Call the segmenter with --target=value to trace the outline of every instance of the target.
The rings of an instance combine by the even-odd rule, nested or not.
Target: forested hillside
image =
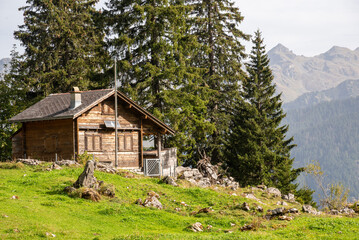
[[[314,160],[318,160],[326,176],[326,183],[337,182],[342,182],[345,186],[350,188],[350,196],[357,198],[359,191],[359,186],[357,174],[359,169],[358,165],[359,155],[359,97],[344,100],[340,100],[322,103],[303,109],[288,110],[285,122],[290,125],[289,132],[289,136],[294,136],[294,141],[298,146],[292,150],[292,154],[296,159],[294,163],[295,167],[304,166]],[[312,178],[302,174],[300,181],[304,184],[308,184],[312,188],[318,190]],[[319,196],[317,191],[316,196]]]

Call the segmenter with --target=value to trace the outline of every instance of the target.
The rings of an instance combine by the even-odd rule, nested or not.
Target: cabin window
[[[114,108],[108,104],[104,103],[102,105],[102,114],[107,115],[113,115],[114,113]]]
[[[123,151],[124,152],[129,151],[133,151],[133,135],[131,134],[119,134],[118,137],[119,151]]]
[[[85,150],[88,151],[102,151],[102,139],[101,135],[95,134],[85,134]]]
[[[44,139],[44,149],[46,153],[55,153],[57,150],[57,145],[58,141],[57,136],[53,135],[51,136],[46,136]]]

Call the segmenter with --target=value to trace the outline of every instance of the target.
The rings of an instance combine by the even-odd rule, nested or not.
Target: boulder
[[[250,207],[248,203],[246,202],[245,202],[241,205],[241,209],[245,211],[249,211],[250,209]]]
[[[331,209],[333,210],[330,210],[329,214],[334,215],[339,215],[339,211],[335,209]]]
[[[20,162],[27,165],[38,165],[44,162],[34,159],[17,159],[17,162]]]
[[[192,169],[193,178],[196,180],[201,180],[199,179],[203,178],[203,176],[199,171],[198,169]]]
[[[283,215],[278,217],[279,220],[283,220],[290,221],[294,219],[292,216],[289,216]]]
[[[217,166],[213,166],[210,162],[210,159],[208,158],[204,158],[197,163],[197,168],[201,174],[205,177],[209,178],[211,182],[216,182],[218,178],[218,168]]]
[[[96,170],[103,172],[114,174],[118,173],[118,170],[110,165],[111,164],[97,163],[96,166]]]
[[[254,228],[253,224],[247,224],[240,228],[241,231],[245,231],[252,230]]]
[[[271,215],[272,216],[278,216],[283,215],[285,214],[285,210],[287,210],[283,207],[279,208],[277,208],[272,210],[268,210],[268,211]]]
[[[256,206],[255,210],[258,212],[263,212],[263,208],[260,206]]]
[[[289,210],[288,208],[288,213],[299,213],[298,209],[294,208],[290,208]]]
[[[69,186],[65,187],[64,191],[69,194],[74,193],[72,192],[76,191],[76,188],[72,187],[73,186]]]
[[[295,200],[295,198],[294,194],[288,193],[290,194],[284,195],[283,194],[282,199],[290,202],[294,202]]]
[[[257,200],[259,199],[255,197],[253,193],[246,193],[242,194],[242,196],[249,199]]]
[[[341,208],[340,213],[345,214],[353,214],[356,212],[354,210],[348,207],[346,207],[342,209]]]
[[[181,174],[185,171],[191,170],[191,168],[187,167],[179,166],[177,167],[176,168],[176,173],[177,177],[181,175],[183,175]]]
[[[99,193],[95,190],[91,188],[84,188],[81,194],[81,196],[82,198],[91,200],[97,202],[102,199],[101,198],[101,197]]]
[[[180,177],[180,179],[187,179],[185,180],[189,179],[192,179],[193,177],[193,171],[191,170],[185,170],[187,171],[183,171]]]
[[[281,193],[279,189],[272,187],[271,187],[267,189],[267,193],[268,193],[276,197],[281,197]]]
[[[303,205],[302,207],[302,211],[306,213],[317,215],[318,213],[318,211],[310,205]]]
[[[143,206],[143,202],[141,198],[137,199],[135,203],[138,205],[139,205]]]
[[[262,190],[267,190],[267,186],[263,185],[257,185],[257,189],[258,188]]]
[[[198,211],[197,213],[207,213],[215,211],[210,207],[206,207],[208,208],[203,208]]]
[[[202,232],[203,230],[203,225],[199,222],[197,222],[191,225],[190,230],[192,230],[194,232]]]
[[[278,205],[288,206],[289,205],[285,202],[283,201],[279,201],[275,204]]]
[[[62,169],[59,165],[54,162],[51,166],[50,169],[53,170],[61,170]]]
[[[156,196],[151,196],[147,198],[146,198],[143,204],[144,207],[153,207],[159,209],[163,209],[163,207],[161,203],[157,198]]]
[[[81,174],[77,180],[73,185],[76,188],[78,188],[82,187],[98,189],[98,184],[97,180],[94,176],[94,172],[96,165],[94,161],[93,160],[89,160],[86,164],[84,170]]]
[[[178,185],[173,177],[169,176],[167,176],[163,178],[162,181],[167,184],[177,187]]]
[[[59,160],[55,162],[57,165],[62,166],[79,166],[80,164],[75,161],[71,160]]]
[[[99,189],[99,193],[104,196],[111,197],[109,198],[114,198],[115,196],[115,187],[111,184],[101,184]]]
[[[210,179],[208,178],[204,178],[200,179],[196,184],[198,184],[196,185],[202,188],[210,187],[211,185]]]

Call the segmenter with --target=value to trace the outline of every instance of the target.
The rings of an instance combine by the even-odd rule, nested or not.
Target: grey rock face
[[[302,211],[306,213],[308,213],[316,215],[318,214],[318,211],[310,205],[303,205],[302,207]]]
[[[271,194],[276,197],[281,197],[281,193],[279,189],[273,187],[270,187],[267,189],[267,193]]]
[[[177,188],[178,185],[173,177],[169,176],[166,176],[162,181],[167,184],[174,186],[176,186]]]
[[[76,181],[73,186],[76,188],[84,187],[98,189],[98,185],[97,180],[94,176],[95,164],[96,163],[92,160],[91,160],[86,163],[84,170]]]
[[[277,208],[272,210],[268,210],[268,211],[272,216],[276,216],[283,215],[285,212],[285,208],[283,207],[279,208]]]
[[[245,211],[249,211],[250,209],[250,207],[248,203],[246,202],[244,202],[241,207],[241,209]]]
[[[335,87],[342,82],[348,79],[359,79],[359,51],[353,51],[349,49],[340,47],[334,47],[325,53],[312,57],[299,56],[295,54],[287,48],[280,44],[267,52],[270,59],[270,64],[274,77],[274,81],[276,84],[278,93],[283,92],[282,99],[285,103],[291,101],[303,94],[309,92],[320,91]]]
[[[143,204],[144,207],[154,207],[158,209],[163,209],[163,207],[160,201],[158,200],[156,196],[149,196],[151,197],[146,198]]]
[[[294,202],[295,201],[295,197],[294,194],[288,193],[290,194],[284,195],[283,194],[282,199],[285,200],[289,201],[290,202]]]
[[[193,232],[202,232],[203,230],[203,225],[199,222],[195,222],[197,223],[192,224],[190,228]]]
[[[354,214],[355,212],[353,209],[346,207],[342,209],[341,208],[340,213],[345,214]]]

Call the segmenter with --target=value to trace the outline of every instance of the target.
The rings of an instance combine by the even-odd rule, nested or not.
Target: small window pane
[[[126,142],[125,150],[130,151],[132,151],[132,135],[126,135],[126,137],[125,144]]]

